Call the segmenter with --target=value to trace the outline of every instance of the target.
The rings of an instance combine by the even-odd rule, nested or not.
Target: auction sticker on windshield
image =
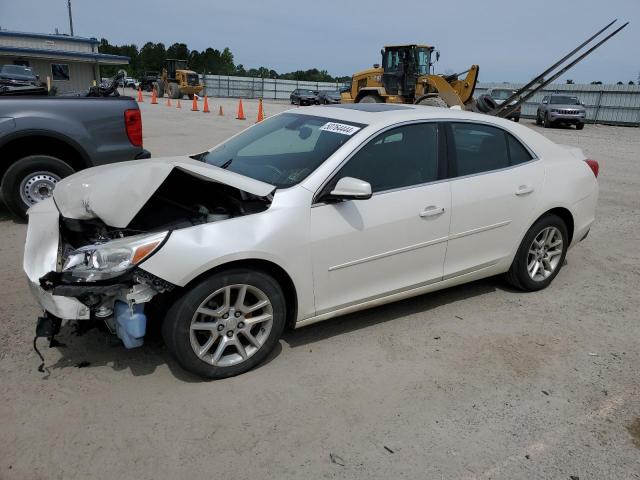
[[[344,124],[332,122],[328,122],[320,128],[321,131],[325,131],[337,133],[350,136],[357,132],[361,128],[355,126]]]

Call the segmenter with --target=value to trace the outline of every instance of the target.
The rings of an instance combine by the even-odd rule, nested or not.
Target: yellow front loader
[[[353,74],[350,92],[342,92],[342,103],[406,103],[445,107],[458,106],[465,108],[473,104],[473,95],[478,77],[479,69],[478,65],[472,65],[469,70],[459,74],[447,75],[437,75],[432,73],[433,57],[439,59],[439,54],[432,46],[411,44],[407,45],[386,46],[381,50],[382,58],[382,65],[376,65],[370,69]],[[464,79],[459,78],[466,73]]]

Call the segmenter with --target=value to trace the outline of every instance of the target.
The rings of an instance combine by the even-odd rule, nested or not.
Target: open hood
[[[144,159],[95,167],[77,173],[58,182],[54,191],[53,198],[62,216],[68,218],[82,220],[98,218],[107,225],[119,228],[125,228],[164,182],[172,171],[176,169],[194,177],[207,181],[221,183],[256,196],[263,197],[267,196],[275,190],[275,186],[183,156],[175,157]]]

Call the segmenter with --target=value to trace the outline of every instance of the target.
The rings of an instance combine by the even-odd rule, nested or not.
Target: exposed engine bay
[[[141,269],[137,266],[162,247],[173,231],[262,212],[268,209],[272,200],[271,194],[259,196],[229,185],[211,180],[179,168],[173,168],[125,227],[112,227],[92,212],[90,202],[86,201],[84,218],[70,218],[60,215],[52,205],[47,213],[51,223],[57,220],[59,233],[56,260],[38,279],[40,292],[35,292],[43,304],[49,301],[52,308],[45,308],[47,314],[38,321],[49,327],[40,329],[50,333],[63,320],[103,320],[111,332],[117,334],[128,349],[142,345],[146,328],[145,305],[153,300],[161,303],[163,295],[175,289],[174,285]]]

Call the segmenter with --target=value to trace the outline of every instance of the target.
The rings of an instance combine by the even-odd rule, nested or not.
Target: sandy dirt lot
[[[553,140],[578,146],[601,164],[599,216],[588,238],[569,253],[567,264],[548,290],[526,294],[509,289],[500,279],[492,278],[288,332],[266,364],[244,375],[222,381],[204,382],[180,370],[155,335],[142,348],[128,351],[106,333],[94,329],[79,337],[66,325],[60,337],[66,348],[43,349],[50,373],[41,375],[31,345],[38,308],[28,292],[21,265],[26,226],[15,223],[0,209],[0,479],[259,478],[590,479],[640,479],[640,321],[640,129],[587,125],[581,133],[571,129],[538,130]],[[189,111],[189,101],[182,101],[182,110],[142,104],[146,147],[156,156],[199,152],[254,122],[257,106],[255,101],[245,101],[246,122],[235,120],[236,101],[212,99],[210,107],[216,112],[222,104],[226,117]],[[265,111],[271,115],[290,106],[266,102]]]

